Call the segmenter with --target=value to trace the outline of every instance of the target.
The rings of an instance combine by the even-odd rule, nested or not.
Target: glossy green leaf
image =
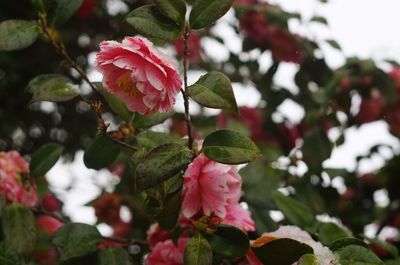
[[[230,8],[232,6],[233,0],[197,0],[193,5],[192,10],[190,14],[190,26],[194,29],[198,29],[203,28],[209,26],[225,14]]]
[[[80,257],[91,253],[97,250],[97,244],[102,241],[102,236],[95,227],[87,224],[79,223],[68,223],[58,229],[54,236],[53,244],[61,248],[61,255],[60,260],[63,262],[72,258]]]
[[[179,25],[183,25],[185,20],[186,10],[186,5],[184,1],[182,0],[154,0],[155,4],[164,15],[173,20]]]
[[[208,158],[214,161],[226,164],[240,164],[249,162],[259,158],[261,154],[257,146],[248,138],[244,136],[237,132],[229,130],[223,129],[225,130],[219,130],[212,133],[205,138],[202,151]]]
[[[313,254],[313,249],[309,246],[305,244],[292,239],[286,238],[279,238],[271,241],[258,247],[252,247],[253,252],[258,258],[261,261],[265,264],[282,265],[288,265],[293,263],[299,260],[302,256],[306,254]]]
[[[35,42],[39,35],[39,28],[37,23],[29,21],[21,20],[7,20],[0,23],[0,51],[9,51],[18,50],[26,48]]]
[[[207,238],[212,248],[213,252],[221,255],[227,257],[241,257],[246,255],[248,251],[249,247],[249,240],[246,234],[240,229],[233,226],[225,225],[219,225],[215,233],[207,236]]]
[[[20,254],[27,254],[33,251],[35,244],[37,233],[34,216],[32,212],[28,207],[18,204],[14,203],[4,208],[2,215],[2,229],[4,237],[4,240],[7,246],[13,249]]]
[[[119,117],[125,121],[130,121],[132,117],[132,113],[123,102],[119,100],[116,96],[106,91],[106,90],[102,85],[101,83],[96,83],[96,86],[101,94],[103,95],[108,105],[114,113],[118,115]]]
[[[29,104],[40,101],[61,102],[70,100],[81,94],[80,91],[73,85],[71,80],[64,76],[56,74],[44,74],[36,77],[29,82],[27,87],[27,91],[33,94],[33,96]]]
[[[140,132],[136,137],[137,142],[140,147],[144,147],[147,150],[152,149],[160,145],[170,143],[176,143],[179,139],[176,138],[169,134],[160,132],[157,132],[149,130],[145,130],[145,131]]]
[[[192,152],[187,147],[177,144],[171,143],[158,146],[151,151],[141,160],[137,166],[135,175],[136,179],[136,185],[137,189],[142,190],[152,187],[175,175],[185,168],[191,162],[192,156]]]
[[[220,109],[229,109],[238,112],[238,110],[235,97],[231,83],[227,76],[220,72],[213,71],[202,76],[196,83],[188,87],[188,92],[191,98],[198,103],[203,106],[211,108]]]
[[[369,249],[361,246],[355,245],[348,245],[348,246],[339,249],[339,250],[335,251],[335,255],[338,256],[340,264],[343,265],[384,265],[384,263]]]
[[[368,248],[368,245],[363,241],[359,239],[350,237],[346,237],[348,238],[343,238],[335,240],[332,244],[329,245],[329,248],[333,251],[335,251],[350,245],[357,245],[366,248]]]
[[[131,264],[129,255],[128,254],[124,249],[120,248],[107,248],[103,250],[98,254],[99,265],[129,265]]]
[[[133,28],[141,34],[146,37],[151,38],[158,40],[162,40],[171,41],[178,39],[180,35],[180,30],[174,22],[166,17],[158,10],[156,6],[152,5],[146,5],[136,9],[129,13],[126,20]]]
[[[318,265],[317,260],[315,255],[311,254],[306,254],[302,256],[298,262],[297,265]]]
[[[3,265],[21,265],[22,263],[21,259],[17,253],[7,245],[6,244],[5,242],[0,242],[0,264]]]
[[[55,0],[56,3],[53,10],[50,13],[49,20],[52,26],[53,25],[60,26],[66,23],[75,13],[81,6],[83,2],[83,0]]]
[[[169,230],[174,228],[175,227],[180,213],[182,201],[182,195],[181,190],[179,190],[174,193],[168,196],[164,204],[164,206],[160,213],[158,214],[156,218],[161,228],[165,230]],[[182,178],[182,175],[178,177]]]
[[[281,210],[283,214],[290,222],[292,224],[302,227],[308,227],[312,225],[314,221],[314,216],[312,210],[308,206],[280,193],[276,191],[273,194],[273,198],[279,210]]]
[[[319,234],[318,236],[320,241],[325,245],[329,245],[335,241],[342,238],[346,238],[350,236],[348,232],[334,223],[321,223],[319,227]]]
[[[186,248],[184,254],[184,264],[187,265],[211,265],[212,263],[213,258],[212,251],[211,247],[208,241],[199,233],[198,233],[192,237],[187,243]]]
[[[157,113],[149,115],[141,115],[136,113],[134,118],[133,123],[136,128],[145,128],[143,129],[149,128],[155,125],[162,123],[166,120],[174,115],[174,112],[168,112],[164,113]]]
[[[31,159],[29,166],[31,176],[34,178],[41,177],[45,175],[56,163],[60,157],[64,149],[64,147],[58,144],[54,143],[49,143],[44,145],[39,148],[32,154]]]
[[[118,156],[120,151],[119,146],[112,142],[107,136],[103,135],[98,135],[89,147],[85,152],[83,157],[85,165],[89,168],[98,170],[106,167],[112,164]]]

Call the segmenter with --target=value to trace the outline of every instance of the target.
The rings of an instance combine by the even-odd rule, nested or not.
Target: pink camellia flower
[[[256,11],[249,11],[240,18],[240,27],[243,31],[245,36],[247,37],[253,42],[258,45],[264,46],[266,44],[268,36],[268,28],[267,19],[264,14],[261,13]]]
[[[241,192],[241,178],[235,166],[221,164],[210,160],[205,155],[201,154],[189,165],[184,175],[182,213],[185,218],[190,218],[199,213],[206,215],[210,215],[213,214],[218,217],[223,218],[227,215],[227,205],[239,202]]]
[[[172,232],[167,230],[163,230],[159,225],[158,223],[153,223],[155,224],[152,224],[147,232],[147,242],[149,243],[150,247],[154,248],[157,244],[157,243],[168,240],[169,239],[172,237]]]
[[[35,183],[31,180],[27,178],[29,171],[29,167],[27,162],[22,158],[18,152],[14,151],[8,152],[0,152],[0,194],[4,195],[7,201],[17,202],[31,207],[35,206],[38,202],[38,197],[37,195]]]
[[[182,265],[183,263],[184,252],[188,239],[187,237],[182,237],[178,239],[177,245],[175,245],[173,241],[169,239],[165,241],[157,243],[152,251],[147,258],[145,264],[148,265]]]
[[[244,209],[242,205],[238,203],[230,205],[228,205],[227,210],[227,214],[222,223],[227,224],[238,227],[239,228],[245,231],[255,231],[255,223],[252,219],[250,215],[250,212],[246,209]]]
[[[159,111],[165,112],[170,110],[175,101],[175,95],[180,91],[181,85],[181,78],[176,70],[176,65],[168,56],[154,48],[151,42],[143,38],[135,37],[126,37],[121,43],[114,41],[103,41],[100,45],[100,51],[96,57],[96,69],[104,75],[103,81],[109,92],[125,103],[130,110],[144,114],[150,114]]]

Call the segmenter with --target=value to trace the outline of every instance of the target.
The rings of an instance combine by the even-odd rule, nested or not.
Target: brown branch
[[[74,61],[70,56],[64,44],[56,42],[56,41],[52,35],[49,31],[47,24],[46,15],[42,14],[40,14],[39,24],[42,31],[46,36],[49,40],[52,45],[60,55],[62,55],[71,67],[77,71],[81,77],[92,89],[100,98],[103,98],[102,94],[98,91],[96,87],[89,79],[86,74]]]
[[[183,36],[184,46],[183,63],[184,85],[184,89],[181,89],[182,95],[183,95],[185,112],[185,119],[187,128],[188,140],[188,148],[191,149],[193,148],[193,142],[192,129],[190,116],[189,109],[189,97],[187,89],[188,87],[187,77],[188,67],[188,39],[190,34],[190,30],[188,25],[186,25],[184,31]]]

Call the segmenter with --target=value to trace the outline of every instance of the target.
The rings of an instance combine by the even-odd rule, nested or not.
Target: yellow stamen
[[[141,93],[137,88],[135,83],[131,76],[131,74],[130,72],[126,72],[126,73],[120,76],[116,81],[118,86],[123,90],[128,93],[135,98],[140,96],[141,94]]]

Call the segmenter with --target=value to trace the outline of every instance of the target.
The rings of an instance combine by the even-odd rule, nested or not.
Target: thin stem
[[[183,97],[184,101],[185,115],[185,119],[187,128],[188,140],[188,148],[191,149],[193,148],[193,140],[191,122],[189,110],[189,97],[187,89],[188,85],[187,79],[188,65],[188,52],[189,54],[188,45],[188,39],[190,34],[190,30],[188,25],[186,25],[184,31],[183,37],[184,45],[183,63],[184,85],[184,89],[181,90]]]
[[[50,42],[57,52],[63,56],[71,67],[77,71],[81,77],[92,89],[100,98],[103,98],[102,94],[98,91],[96,87],[89,79],[86,74],[72,59],[66,49],[63,43],[57,43],[56,41],[48,29],[45,15],[41,14],[40,17],[40,24],[42,32],[47,36],[50,41]]]

